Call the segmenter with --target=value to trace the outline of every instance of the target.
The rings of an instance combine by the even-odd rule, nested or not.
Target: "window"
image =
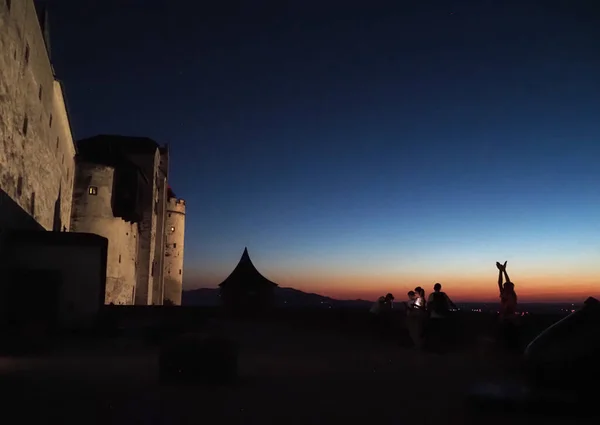
[[[171,213],[170,214],[169,212],[168,217],[171,217]]]
[[[6,6],[9,11],[10,11],[11,7],[11,0],[6,0],[5,3],[6,1]]]
[[[42,100],[43,94],[43,86],[40,84],[38,96],[40,101]]]
[[[25,55],[25,65],[27,65],[29,64],[30,52],[30,48],[28,43],[26,44]]]
[[[50,114],[49,121],[49,126],[51,129],[53,121],[53,116],[54,115]]]
[[[25,115],[23,123],[22,131],[24,136],[26,136],[28,131],[28,117],[29,116]]]
[[[91,195],[96,196],[98,192],[98,188],[94,186],[90,186],[88,189],[88,194]]]
[[[121,263],[121,254],[119,254],[118,262]]]
[[[182,273],[182,269],[179,269],[179,275],[183,274]]]
[[[59,145],[59,137],[57,137],[56,142],[56,149],[58,149]]]
[[[176,245],[178,244],[174,243],[173,244],[173,248],[176,248]]]
[[[175,227],[171,226],[170,231],[173,232],[175,231]]]

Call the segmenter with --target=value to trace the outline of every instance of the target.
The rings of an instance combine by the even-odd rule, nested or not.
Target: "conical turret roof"
[[[277,284],[264,277],[255,267],[250,258],[247,247],[245,248],[239,262],[230,275],[219,285],[220,287],[229,286],[236,286],[240,285],[247,286],[278,286]]]

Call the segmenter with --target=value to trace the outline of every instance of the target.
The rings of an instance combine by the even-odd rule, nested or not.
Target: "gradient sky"
[[[52,6],[53,59],[57,76],[64,81],[76,139],[102,133],[147,136],[172,146],[172,186],[188,205],[184,287],[214,287],[232,271],[246,245],[257,268],[278,284],[341,298],[373,298],[390,290],[401,296],[418,285],[428,288],[438,280],[455,300],[497,299],[495,261],[506,261],[521,300],[582,300],[586,295],[600,294],[600,95],[600,12],[593,1],[387,1],[352,2],[299,0],[291,1],[198,2],[170,0],[61,0]]]

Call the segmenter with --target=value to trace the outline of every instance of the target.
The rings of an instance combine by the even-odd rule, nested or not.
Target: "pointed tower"
[[[263,311],[272,307],[274,298],[274,290],[278,285],[264,277],[255,267],[250,258],[247,248],[245,248],[240,260],[235,268],[229,276],[219,285],[220,289],[221,303],[229,310],[238,313],[246,312]]]

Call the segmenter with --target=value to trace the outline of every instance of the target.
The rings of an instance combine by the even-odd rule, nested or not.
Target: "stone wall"
[[[0,193],[20,207],[23,214],[30,215],[46,230],[65,230],[69,229],[75,150],[61,86],[55,79],[35,9],[32,0],[10,1],[11,6],[5,1],[0,2]],[[8,202],[0,204],[0,228],[17,228],[30,222],[22,217],[15,217],[14,211],[19,211],[11,206],[13,213],[3,215],[3,208],[7,208]]]
[[[113,167],[83,162],[79,162],[77,166],[73,200],[73,215],[71,223],[71,231],[96,234],[108,238],[105,303],[133,305],[135,297],[138,239],[138,227],[136,223],[129,223],[113,215],[112,206],[112,196],[115,171]]]
[[[75,149],[65,102],[62,84],[57,80],[54,81],[53,102],[54,106],[52,116],[55,139],[55,152],[57,165],[62,172],[62,183],[60,187],[61,201],[60,210],[62,229],[69,229],[70,225],[75,167]]]
[[[184,254],[185,224],[185,220],[186,206],[185,201],[181,199],[172,198],[168,200],[166,221],[165,262],[164,298],[166,303],[169,301],[176,305],[181,305],[182,288],[183,278]]]
[[[153,278],[153,287],[152,294],[153,294],[152,305],[163,305],[164,289],[164,271],[165,249],[165,222],[167,201],[168,158],[168,150],[161,148],[160,153],[160,162],[157,175],[158,197],[158,201],[156,204],[156,219],[157,223],[156,230],[155,255],[154,254],[155,272]]]
[[[157,272],[157,265],[155,261],[156,238],[157,224],[157,207],[159,200],[159,186],[157,179],[160,163],[160,155],[158,147],[153,156],[145,155],[132,155],[136,163],[140,165],[143,172],[152,182],[152,192],[148,194],[144,197],[143,213],[143,218],[139,225],[138,252],[138,271],[136,288],[135,293],[135,305],[151,305],[153,302],[153,277]]]

